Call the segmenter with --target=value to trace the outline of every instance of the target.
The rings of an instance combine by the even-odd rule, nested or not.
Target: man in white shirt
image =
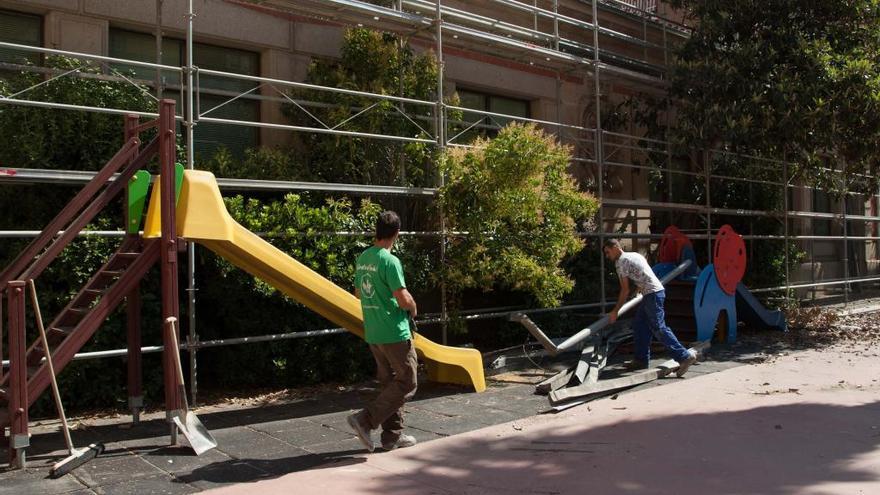
[[[610,323],[616,322],[618,316],[618,312],[629,297],[630,291],[629,283],[631,279],[643,296],[632,323],[635,352],[634,358],[627,367],[634,370],[648,368],[650,360],[650,345],[654,336],[665,345],[671,355],[680,364],[676,374],[680,378],[697,359],[696,353],[684,347],[666,324],[664,311],[665,291],[661,283],[644,257],[636,252],[624,252],[618,240],[614,239],[606,239],[603,248],[605,256],[614,263],[620,282],[620,290],[617,303],[609,314]]]

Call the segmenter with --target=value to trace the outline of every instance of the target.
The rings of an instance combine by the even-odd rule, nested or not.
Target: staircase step
[[[136,259],[142,253],[138,252],[120,252],[116,253],[116,258],[127,259]]]
[[[68,312],[76,314],[81,315],[87,314],[91,309],[92,308],[86,307],[72,307],[67,309]]]
[[[27,376],[29,380],[37,373],[42,366],[40,365],[31,365],[27,367]],[[54,365],[54,360],[53,363]]]
[[[0,387],[0,401],[7,401],[8,394],[7,389],[6,387]],[[1,422],[0,422],[1,425],[3,423]]]
[[[75,327],[71,326],[64,326],[60,327],[55,327],[49,328],[47,332],[47,336],[52,337],[59,337],[63,339],[70,335],[73,331]]]

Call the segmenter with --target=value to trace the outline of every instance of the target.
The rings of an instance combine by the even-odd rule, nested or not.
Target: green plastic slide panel
[[[183,177],[185,168],[183,164],[177,163],[175,165],[175,205],[179,204],[178,203],[183,181]]]
[[[130,234],[137,234],[139,230],[144,213],[145,206],[148,193],[151,182],[151,174],[145,170],[139,170],[130,181],[128,198],[129,224],[127,227],[126,232]],[[185,167],[178,162],[175,166],[175,202],[179,201]]]
[[[127,234],[137,234],[139,230],[151,181],[151,174],[145,170],[139,170],[130,181],[128,188],[128,215],[129,223],[126,228]]]

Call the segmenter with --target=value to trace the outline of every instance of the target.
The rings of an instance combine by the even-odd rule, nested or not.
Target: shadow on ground
[[[876,453],[880,440],[877,418],[880,414],[880,401],[865,405],[849,407],[810,403],[767,407],[714,414],[687,414],[640,421],[624,421],[610,426],[592,427],[586,424],[570,431],[556,432],[539,439],[517,438],[500,440],[463,438],[458,442],[445,442],[441,448],[406,456],[402,462],[417,467],[404,473],[384,474],[381,470],[362,493],[416,493],[427,486],[442,487],[447,493],[625,493],[637,495],[667,493],[710,493],[720,495],[759,493],[768,495],[797,493],[808,487],[818,491],[827,483],[879,483]]]

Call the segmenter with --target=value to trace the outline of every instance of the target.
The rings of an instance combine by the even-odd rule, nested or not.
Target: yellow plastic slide
[[[236,222],[226,210],[214,174],[204,171],[185,171],[177,209],[177,230],[179,236],[199,243],[251,274],[265,281],[334,323],[363,338],[363,317],[358,298],[297,261]],[[414,343],[432,381],[470,385],[479,393],[486,389],[481,355],[476,349],[459,348],[440,345],[416,333]],[[145,227],[145,237],[160,237],[159,189],[154,186]]]

